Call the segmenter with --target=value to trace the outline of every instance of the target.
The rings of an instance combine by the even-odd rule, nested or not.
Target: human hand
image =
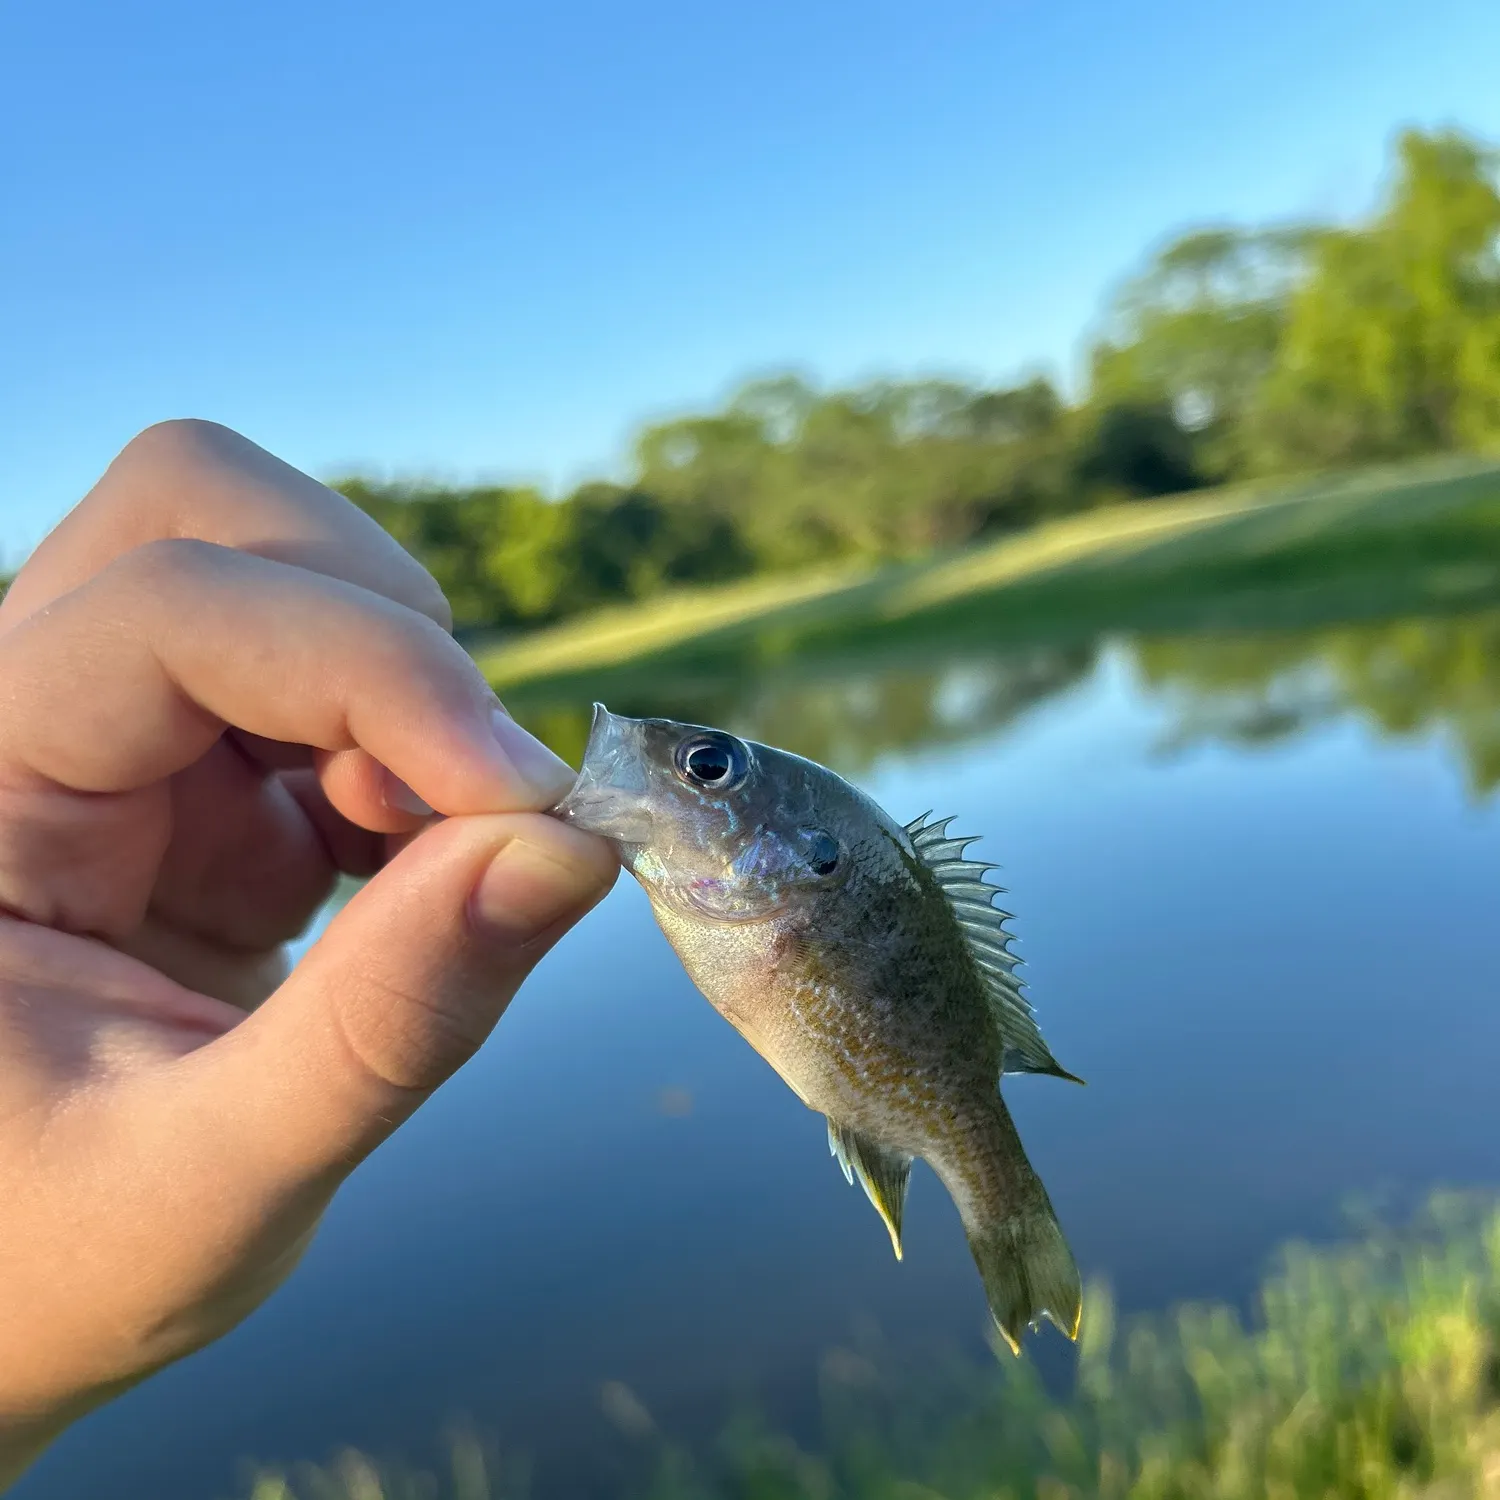
[[[0,1485],[77,1415],[235,1326],[290,1272],[343,1177],[479,1047],[534,962],[609,888],[618,869],[606,844],[540,815],[572,781],[572,772],[507,718],[471,661],[447,633],[448,609],[432,578],[375,525],[340,497],[223,428],[185,421],[144,432],[26,564],[0,611],[0,1221]],[[327,897],[339,873],[373,874],[288,977],[283,950]]]

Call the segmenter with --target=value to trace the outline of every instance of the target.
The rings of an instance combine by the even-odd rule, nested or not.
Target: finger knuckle
[[[200,418],[172,418],[139,432],[118,455],[92,503],[138,515],[143,505],[165,515],[198,515],[189,524],[203,525],[205,496],[219,496],[219,510],[226,505],[246,515],[260,506],[294,534],[290,538],[299,554],[289,560],[304,564],[310,524],[316,540],[320,522],[328,525],[339,508],[347,513],[323,544],[347,549],[352,538],[347,519],[360,509],[336,490],[282,467],[229,427]],[[315,557],[312,567],[340,577],[353,565],[353,579],[430,618],[445,631],[452,630],[452,611],[444,593],[427,569],[371,518],[351,558]]]
[[[128,545],[131,538],[143,540],[154,534],[174,534],[190,499],[213,487],[214,475],[223,468],[222,450],[235,435],[216,424],[196,418],[178,418],[157,423],[142,430],[119,451],[100,480],[77,508],[86,526],[96,537],[113,535]]]
[[[121,452],[114,467],[129,469],[138,475],[143,471],[166,477],[188,473],[214,463],[225,442],[233,437],[230,430],[216,423],[198,418],[174,418],[152,424],[133,437]]]

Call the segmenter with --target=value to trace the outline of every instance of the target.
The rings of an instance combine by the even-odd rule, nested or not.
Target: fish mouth
[[[620,845],[639,846],[649,842],[653,822],[647,802],[647,774],[642,721],[610,713],[602,703],[596,702],[579,775],[571,789],[550,810],[551,814],[583,830],[600,835]]]

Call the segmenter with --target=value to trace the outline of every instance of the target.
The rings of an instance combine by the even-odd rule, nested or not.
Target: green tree
[[[447,595],[458,626],[528,624],[547,620],[570,611],[566,591],[571,579],[574,546],[571,513],[532,489],[497,487],[465,489],[415,485],[381,485],[356,479],[335,482],[335,487],[368,512],[431,571]]]
[[[1165,405],[1182,426],[1193,433],[1194,465],[1209,483],[1232,476],[1246,467],[1245,421],[1277,359],[1287,321],[1289,297],[1304,273],[1316,232],[1302,226],[1259,230],[1216,228],[1195,231],[1170,242],[1143,272],[1125,283],[1109,308],[1106,335],[1092,352],[1092,402],[1142,412]]]
[[[1399,139],[1396,175],[1385,206],[1368,227],[1323,232],[1315,241],[1309,275],[1292,297],[1278,357],[1251,420],[1251,440],[1261,469],[1293,470],[1494,444],[1500,437],[1500,204],[1494,176],[1495,156],[1459,134],[1407,132]]]
[[[1190,489],[1204,482],[1197,464],[1193,437],[1167,400],[1128,397],[1096,403],[1081,413],[1073,453],[1074,494],[1102,503],[1168,494]]]
[[[579,488],[567,501],[572,527],[572,564],[570,610],[613,599],[644,597],[674,583],[717,581],[751,572],[754,562],[732,520],[716,511],[688,503],[671,503],[646,489],[595,482]]]

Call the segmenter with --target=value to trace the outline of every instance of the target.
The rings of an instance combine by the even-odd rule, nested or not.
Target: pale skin
[[[174,421],[141,433],[26,565],[0,609],[0,1185],[0,1489],[73,1420],[157,1370],[227,1333],[291,1272],[340,1182],[479,1047],[536,961],[612,884],[618,868],[606,843],[539,814],[572,782],[572,772],[510,721],[449,630],[448,608],[431,576],[341,497],[220,426]],[[282,951],[324,901],[339,871],[372,876],[292,973]]]

